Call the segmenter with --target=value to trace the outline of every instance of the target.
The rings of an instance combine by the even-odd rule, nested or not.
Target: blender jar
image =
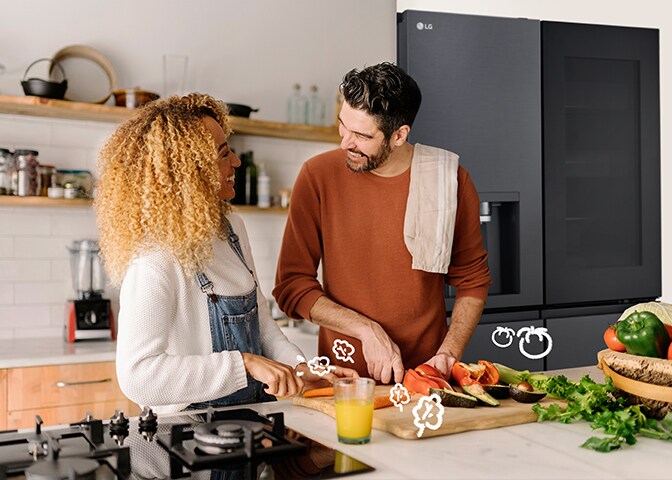
[[[70,253],[70,262],[73,287],[77,294],[77,299],[101,298],[105,288],[105,276],[101,260],[99,253],[100,249],[97,240],[75,240],[68,249]]]

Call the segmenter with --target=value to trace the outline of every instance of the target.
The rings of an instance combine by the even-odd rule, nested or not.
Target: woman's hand
[[[264,391],[269,394],[278,397],[285,397],[294,396],[300,393],[304,386],[304,382],[301,377],[296,376],[294,369],[288,365],[273,360],[265,357],[248,353],[241,353],[245,367],[247,373],[255,379],[267,386]]]
[[[337,378],[347,377],[358,378],[359,376],[355,370],[348,368],[338,366],[334,366],[333,370],[322,376],[311,373],[307,363],[300,363],[294,368],[298,376],[299,372],[301,377],[305,383],[305,389],[319,388],[333,384]]]

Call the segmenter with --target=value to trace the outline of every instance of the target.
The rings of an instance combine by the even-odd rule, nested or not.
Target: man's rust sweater
[[[458,204],[450,266],[447,276],[411,269],[411,256],[404,242],[403,233],[404,216],[409,187],[410,169],[396,177],[381,177],[369,172],[353,173],[345,166],[345,151],[335,150],[313,157],[304,164],[295,182],[276,274],[276,284],[273,294],[282,310],[290,317],[308,319],[315,301],[322,295],[379,323],[400,349],[405,368],[414,367],[434,356],[447,332],[444,286],[446,282],[456,287],[456,297],[471,296],[486,300],[490,277],[480,229],[478,195],[466,169],[458,168]],[[357,369],[361,376],[369,376],[360,342],[352,337],[320,327],[318,353],[330,357],[331,363]],[[346,340],[355,346],[354,364],[336,360],[331,348],[335,339]],[[323,285],[318,282],[317,272],[321,260]]]

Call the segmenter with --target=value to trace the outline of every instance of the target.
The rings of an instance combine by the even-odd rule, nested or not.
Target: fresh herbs
[[[617,391],[610,378],[606,378],[604,384],[595,383],[587,374],[578,382],[570,381],[564,375],[553,376],[541,374],[533,374],[528,371],[517,371],[496,363],[500,376],[500,380],[506,383],[517,383],[525,380],[536,389],[547,392],[549,396],[568,401],[565,408],[553,403],[547,407],[536,404],[531,408],[538,416],[538,421],[557,421],[563,423],[571,423],[577,420],[584,420],[590,423],[592,429],[603,429],[607,437],[591,437],[583,443],[582,447],[602,452],[608,452],[622,447],[624,443],[631,445],[635,444],[639,435],[672,442],[672,413],[669,413],[660,421],[645,417],[641,405],[627,405],[624,399],[616,395]]]

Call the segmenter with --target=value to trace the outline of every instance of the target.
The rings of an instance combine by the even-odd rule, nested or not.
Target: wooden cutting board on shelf
[[[474,430],[480,430],[536,422],[537,416],[532,410],[532,404],[528,404],[517,402],[511,399],[500,400],[500,405],[496,407],[484,406],[480,405],[473,408],[452,408],[444,407],[443,419],[439,428],[435,430],[425,428],[421,437],[418,437],[418,428],[414,423],[413,407],[417,405],[420,395],[413,395],[410,402],[403,406],[403,412],[395,406],[374,410],[373,428],[385,431],[404,439],[414,439],[445,435]],[[333,396],[312,398],[294,397],[293,404],[317,410],[335,418],[335,408]],[[384,395],[389,394],[390,387],[378,385],[376,389],[375,395]],[[552,403],[559,403],[564,406],[564,402],[554,399],[545,398],[539,403],[543,406],[547,406]]]

